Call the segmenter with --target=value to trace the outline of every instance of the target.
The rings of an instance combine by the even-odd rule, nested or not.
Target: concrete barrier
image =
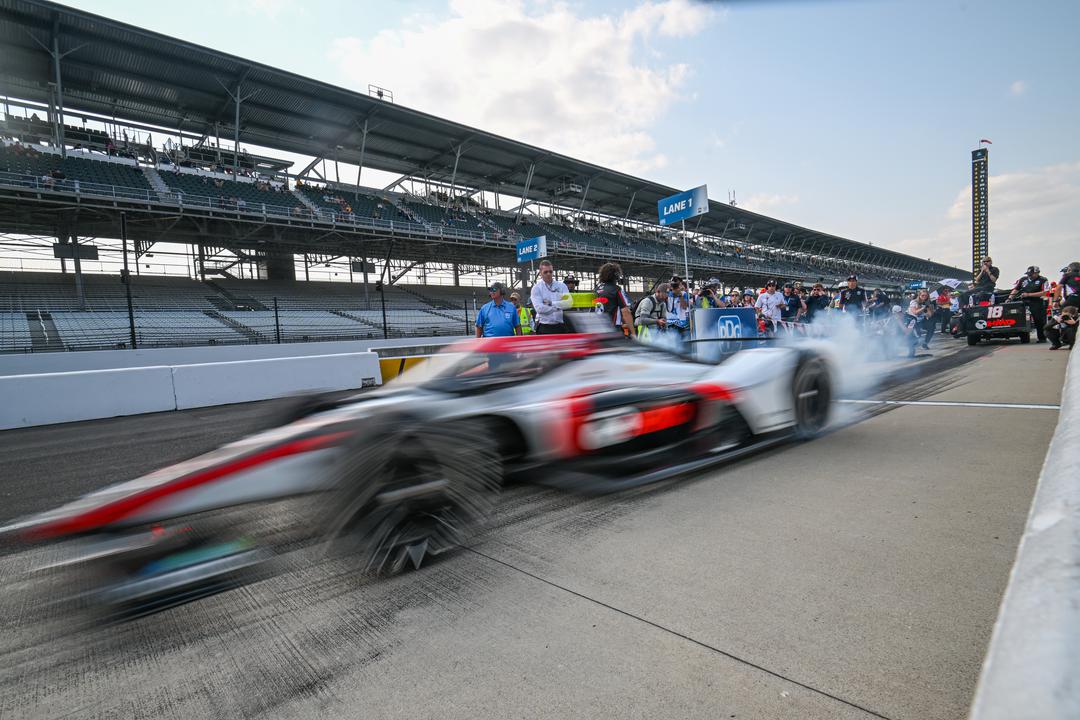
[[[381,384],[380,367],[375,353],[364,352],[295,358],[288,358],[182,365],[171,368],[177,410],[267,399],[305,392],[355,389],[367,384]]]
[[[1044,720],[1050,718],[1080,718],[1080,360],[1080,348],[1076,348],[1069,359],[1058,424],[1045,460],[978,685],[970,716],[971,720]]]
[[[0,377],[0,429],[8,429],[117,416],[173,410],[175,405],[170,367],[144,367],[123,369],[24,375]]]
[[[348,390],[382,382],[378,358],[374,351],[317,356],[178,365],[0,376],[0,430],[51,424],[277,398],[292,394],[325,390]]]
[[[233,345],[125,350],[101,350],[66,352],[0,354],[0,376],[111,369],[133,367],[168,366],[291,357],[305,357],[374,351],[384,355],[397,355],[429,354],[446,344],[462,338],[400,338],[387,340],[332,341],[303,343]]]

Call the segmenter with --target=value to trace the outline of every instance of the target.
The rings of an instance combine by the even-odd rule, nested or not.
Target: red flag
[[[984,143],[988,144],[992,144],[992,142],[988,139],[980,139],[979,143],[980,145]]]

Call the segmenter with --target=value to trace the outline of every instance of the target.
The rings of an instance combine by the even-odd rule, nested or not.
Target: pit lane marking
[[[873,400],[841,399],[836,402],[848,404],[892,405],[899,406],[930,406],[953,407],[1025,409],[1060,410],[1060,405],[1054,404],[1035,404],[980,402],[946,401],[912,400],[908,401],[894,400]]]

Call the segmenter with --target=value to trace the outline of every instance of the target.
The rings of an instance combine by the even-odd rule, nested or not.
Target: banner
[[[755,308],[710,308],[691,310],[691,340],[709,340],[731,338],[753,338],[759,335]],[[723,353],[731,352],[748,345],[741,342],[694,342],[694,356],[703,361],[718,361]]]
[[[516,245],[517,262],[521,263],[539,259],[547,256],[546,235],[542,235],[537,237],[521,240]]]
[[[658,201],[658,216],[660,225],[669,225],[693,217],[707,213],[709,209],[709,205],[706,185],[702,185],[691,190],[668,197]]]

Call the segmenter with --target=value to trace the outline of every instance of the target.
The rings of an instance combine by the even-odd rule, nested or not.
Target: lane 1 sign
[[[669,225],[696,216],[707,213],[709,208],[707,190],[707,186],[703,185],[692,189],[663,199],[658,202],[659,225]]]
[[[516,243],[516,248],[517,262],[521,263],[539,259],[547,256],[546,235],[542,235],[537,237],[525,239]]]

